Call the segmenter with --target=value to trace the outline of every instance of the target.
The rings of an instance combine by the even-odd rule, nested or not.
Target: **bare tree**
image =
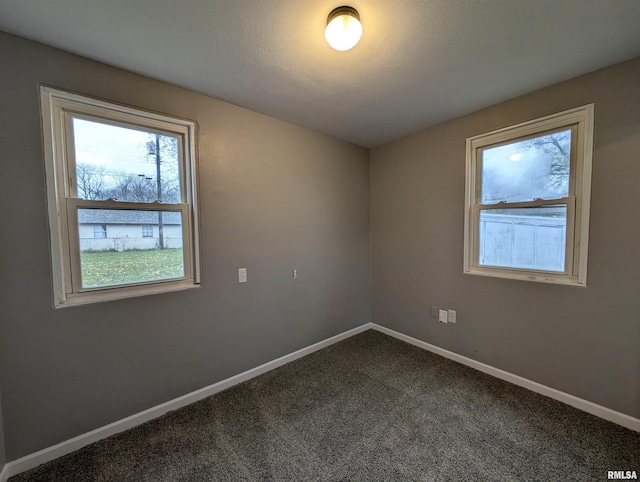
[[[117,173],[109,173],[113,181],[112,187],[105,191],[108,197],[117,199],[121,201],[133,202],[150,203],[158,200],[157,182],[154,179],[145,175],[121,171]],[[168,202],[175,203],[179,202],[179,183],[177,179],[171,178],[162,180],[160,194],[160,200],[164,199]]]
[[[112,173],[113,185],[108,191],[109,197],[114,198],[120,201],[133,202],[154,202],[155,196],[150,188],[149,183],[145,178],[128,172],[119,172],[117,173]]]
[[[76,179],[78,194],[79,198],[90,200],[96,200],[105,199],[105,180],[107,173],[104,167],[94,165],[94,164],[80,162],[76,164]]]
[[[551,156],[551,169],[549,179],[550,186],[555,190],[562,190],[568,188],[570,165],[571,133],[567,131],[550,134],[530,140],[526,145],[527,149],[534,148]]]

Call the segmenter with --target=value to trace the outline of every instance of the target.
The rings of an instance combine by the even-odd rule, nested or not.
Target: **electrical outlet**
[[[439,312],[439,321],[443,323],[447,323],[448,315],[448,311],[446,310],[440,309]]]
[[[438,308],[434,306],[431,306],[430,309],[430,316],[433,318],[438,318],[439,312]]]
[[[293,278],[297,278],[298,276],[298,272],[297,268],[293,268],[292,272],[292,276]]]
[[[448,310],[448,323],[456,323],[456,311],[454,310]]]
[[[246,283],[247,281],[247,269],[245,268],[239,268],[238,271],[238,282],[241,283]]]

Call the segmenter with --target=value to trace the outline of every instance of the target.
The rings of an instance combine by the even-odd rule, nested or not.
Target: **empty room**
[[[0,3],[0,119],[2,228],[0,234],[0,482],[75,481],[578,481],[637,480],[640,474],[640,4],[639,0],[354,0],[153,0],[5,0]]]

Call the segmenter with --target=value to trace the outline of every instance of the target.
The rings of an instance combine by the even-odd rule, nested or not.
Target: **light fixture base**
[[[332,10],[328,16],[327,21],[327,25],[335,18],[341,15],[348,15],[353,17],[360,21],[360,17],[358,12],[355,8],[348,6],[340,6]]]

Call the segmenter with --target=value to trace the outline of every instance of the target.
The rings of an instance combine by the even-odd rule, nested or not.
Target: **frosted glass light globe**
[[[341,51],[345,51],[354,47],[359,41],[363,32],[362,26],[359,20],[359,16],[357,11],[350,7],[339,7],[330,13],[328,19],[328,23],[325,32],[325,37],[330,46],[336,50]]]

